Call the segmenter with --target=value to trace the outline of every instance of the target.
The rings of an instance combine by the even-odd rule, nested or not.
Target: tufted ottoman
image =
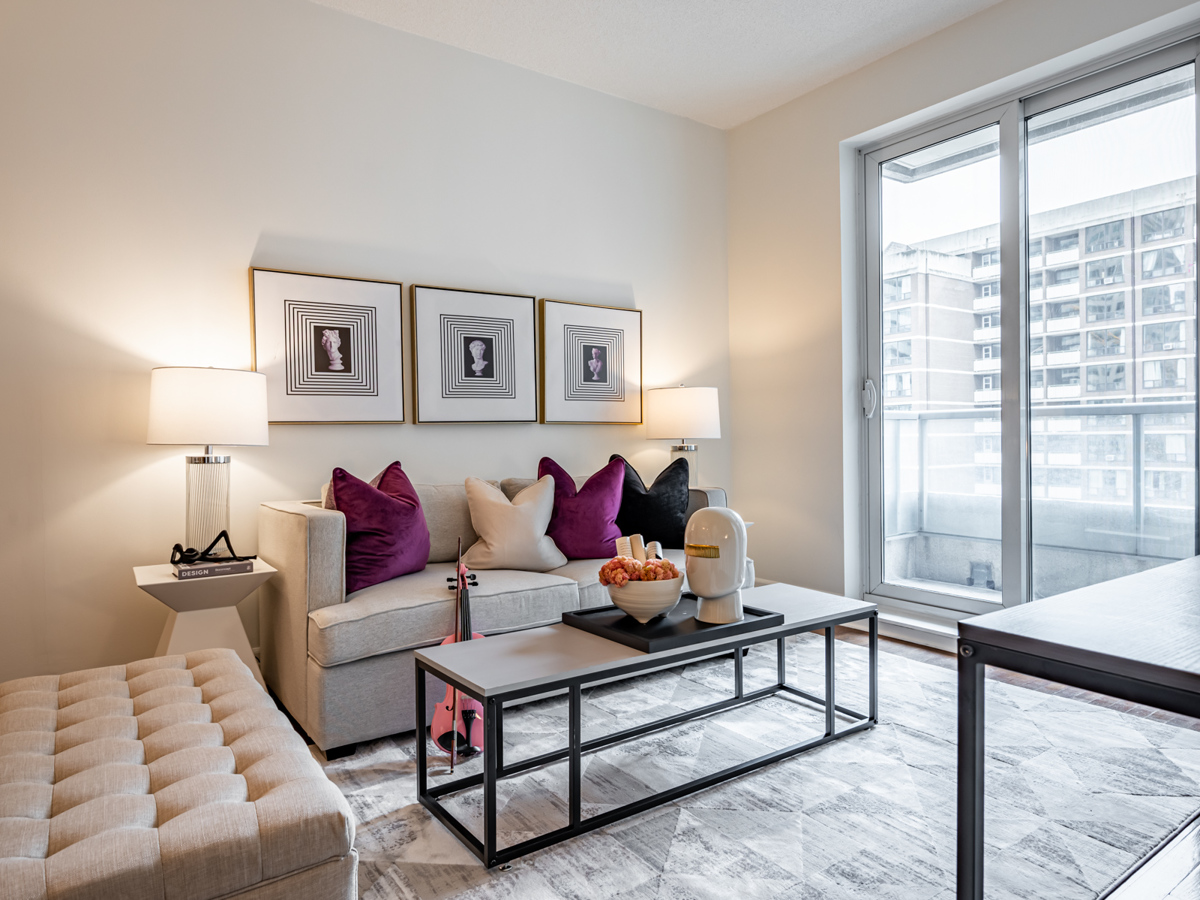
[[[9,900],[108,898],[129,900],[209,900],[213,898],[356,898],[356,853],[353,848],[354,821],[346,800],[325,776],[299,736],[232,650],[210,650],[55,676],[41,676],[0,683],[0,897]]]

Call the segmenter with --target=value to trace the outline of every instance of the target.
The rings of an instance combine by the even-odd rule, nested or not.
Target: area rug
[[[323,765],[357,813],[360,896],[373,900],[621,898],[631,900],[738,897],[795,900],[951,900],[955,894],[956,672],[883,651],[880,660],[880,726],[517,860],[510,867],[488,870],[416,802],[415,744],[412,735],[361,745],[354,756]],[[1200,809],[1200,733],[1025,688],[987,682],[987,748],[986,891],[988,898],[1094,898]],[[823,732],[823,714],[811,704],[775,697],[583,757],[583,817]],[[734,661],[725,656],[584,691],[584,740],[730,696]],[[566,762],[501,782],[498,798],[500,844],[513,843],[566,824]],[[505,711],[505,760],[512,761],[566,745],[566,697],[554,697]],[[788,642],[789,681],[822,694],[823,639],[805,634]],[[865,710],[866,649],[838,641],[838,703]],[[754,648],[745,662],[747,689],[775,680],[774,644]],[[478,830],[481,795],[476,789],[445,802]],[[433,784],[447,777],[445,756],[432,756],[428,767]],[[478,770],[479,760],[460,766],[455,777]]]

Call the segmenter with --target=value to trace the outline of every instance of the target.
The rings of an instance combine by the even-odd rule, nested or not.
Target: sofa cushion
[[[615,459],[589,478],[582,488],[578,488],[570,475],[548,456],[539,461],[538,477],[552,476],[555,483],[553,516],[546,532],[568,559],[589,559],[616,554],[616,540],[622,535],[615,522],[621,503],[625,464]]]
[[[555,486],[553,478],[548,475],[520,493],[510,501],[501,490],[477,478],[467,477],[465,484],[472,521],[481,538],[463,555],[463,563],[470,568],[487,570],[508,569],[544,572],[566,563],[566,558],[546,532],[553,514]]]
[[[478,540],[479,536],[472,523],[464,483],[450,484],[417,484],[415,487],[425,513],[430,535],[429,563],[448,562],[457,560],[458,540],[461,536],[464,552]],[[498,487],[497,481],[488,483]]]
[[[620,460],[624,468],[623,496],[616,522],[623,535],[641,534],[647,544],[656,540],[664,547],[683,548],[690,500],[688,460],[684,458],[676,459],[658,474],[648,489],[637,471],[619,455],[615,454],[610,459],[614,462]]]
[[[576,582],[579,590],[579,608],[584,609],[612,605],[607,588],[599,584],[599,570],[609,558],[573,560],[547,574],[568,578]],[[666,549],[664,553],[665,557],[676,565],[685,578],[683,590],[687,590],[685,569],[686,555],[683,550]]]
[[[423,569],[430,552],[430,534],[418,496],[399,462],[393,462],[369,484],[339,468],[334,468],[327,499],[331,506],[346,515],[346,538],[345,565],[347,593]]]
[[[424,571],[370,587],[351,595],[344,604],[321,608],[309,614],[308,651],[314,662],[327,667],[376,655],[435,644],[454,631],[454,596],[447,581],[454,575],[454,563],[430,564]],[[553,623],[561,620],[561,613],[579,608],[579,590],[574,580],[552,574],[507,570],[477,571],[478,585],[469,591],[473,631],[489,634]]]

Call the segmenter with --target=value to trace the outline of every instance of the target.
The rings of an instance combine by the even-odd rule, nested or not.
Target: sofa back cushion
[[[624,469],[623,495],[616,523],[622,534],[641,534],[646,542],[657,541],[664,547],[682,549],[692,499],[689,487],[689,467],[686,458],[676,459],[661,471],[648,489],[634,468],[617,453],[610,458],[613,463],[620,462]]]
[[[566,564],[566,558],[546,533],[554,510],[554,479],[548,475],[520,493],[510,501],[500,489],[479,479],[467,477],[465,484],[472,520],[480,538],[464,556],[463,563],[472,569],[512,569],[536,572],[545,572]]]
[[[457,559],[458,540],[461,536],[464,552],[478,540],[479,536],[472,524],[464,483],[452,484],[419,484],[415,486],[425,512],[430,534],[429,562],[451,562]]]

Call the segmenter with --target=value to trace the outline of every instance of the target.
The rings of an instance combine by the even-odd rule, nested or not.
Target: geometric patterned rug
[[[950,900],[954,897],[956,773],[956,672],[882,651],[880,655],[880,724],[873,730],[824,746],[489,871],[416,802],[415,746],[412,734],[359,745],[357,754],[322,766],[347,797],[358,819],[359,891],[364,900],[444,900],[598,898],[682,900],[686,898],[780,898],[784,900]],[[986,685],[987,745],[986,892],[987,898],[1094,898],[1200,809],[1200,733],[1058,696],[989,680]],[[823,714],[804,701],[774,697],[583,757],[583,817],[823,732]],[[583,691],[584,740],[732,695],[733,660],[725,656]],[[498,836],[503,846],[566,824],[566,761],[500,782]],[[512,761],[566,745],[566,699],[561,695],[505,710],[505,758]],[[822,695],[823,638],[808,633],[788,640],[789,682]],[[865,711],[866,648],[838,640],[838,703]],[[754,647],[744,663],[747,690],[774,682],[774,644]],[[480,790],[442,800],[479,835]],[[431,754],[430,783],[446,778],[448,759]],[[479,769],[480,760],[458,766],[455,778]]]

